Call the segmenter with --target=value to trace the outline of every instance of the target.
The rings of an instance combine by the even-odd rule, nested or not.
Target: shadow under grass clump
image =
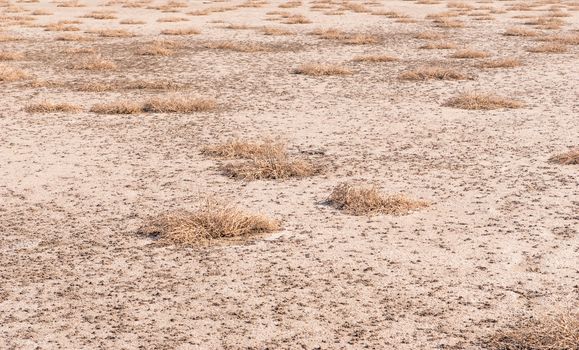
[[[280,223],[263,215],[253,213],[213,200],[207,200],[198,210],[192,211],[178,210],[165,213],[151,219],[138,229],[139,234],[157,237],[162,240],[187,245],[205,245],[217,240],[238,240],[261,234],[273,232],[280,229]]]
[[[507,329],[502,329],[486,338],[482,340],[483,348],[493,350],[575,350],[579,349],[579,312],[565,312],[554,315],[546,315],[523,320],[514,325],[509,326]]]
[[[379,214],[396,215],[402,215],[407,214],[415,210],[427,207],[429,205],[426,201],[411,199],[402,194],[386,195],[382,193],[374,186],[359,186],[348,183],[344,183],[335,187],[327,200],[328,204],[351,215],[375,215]]]

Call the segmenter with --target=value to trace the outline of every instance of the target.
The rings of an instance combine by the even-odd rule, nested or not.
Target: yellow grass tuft
[[[269,51],[273,49],[268,46],[259,43],[249,42],[220,41],[218,42],[208,42],[204,44],[204,47],[211,49],[225,50],[248,53]]]
[[[354,57],[353,61],[358,62],[370,62],[374,63],[383,62],[389,62],[396,61],[400,60],[396,57],[390,55],[384,54],[377,54],[375,55],[368,55],[358,56]]]
[[[169,96],[151,98],[143,102],[137,102],[130,100],[124,99],[109,103],[104,103],[96,104],[91,108],[91,112],[102,114],[137,114],[145,112],[154,113],[190,113],[195,112],[210,111],[217,108],[217,103],[212,99],[203,98],[180,95],[171,95]]]
[[[0,82],[9,82],[21,80],[28,78],[29,74],[24,71],[20,69],[5,65],[0,64]]]
[[[133,37],[137,35],[133,33],[123,29],[103,29],[99,30],[89,31],[89,33],[97,34],[101,37],[110,38],[119,37],[117,38]]]
[[[280,179],[297,178],[311,176],[321,173],[323,169],[322,165],[317,165],[306,159],[291,157],[287,152],[285,143],[267,139],[263,141],[253,141],[233,140],[226,143],[205,147],[202,151],[204,154],[226,158],[245,159],[249,161],[231,163],[225,164],[222,168],[224,174],[233,178],[247,180],[272,179]]]
[[[545,44],[530,48],[527,49],[528,52],[535,53],[565,53],[569,50],[568,49],[564,44],[556,43],[547,43],[549,44]]]
[[[503,97],[489,93],[466,92],[448,100],[442,105],[444,106],[463,109],[474,110],[488,110],[504,108],[513,109],[523,107],[523,103],[516,100]]]
[[[181,210],[168,212],[151,219],[140,228],[137,233],[158,237],[176,243],[188,245],[199,245],[208,244],[216,240],[239,239],[261,234],[273,232],[280,229],[280,223],[265,216],[248,212],[219,201],[207,200],[197,211],[187,211]]]
[[[304,64],[294,70],[294,74],[300,74],[312,76],[323,76],[348,75],[352,74],[352,70],[346,67],[340,65],[334,64],[325,64],[314,63],[310,64]]]
[[[268,27],[264,27],[266,28],[262,28],[261,31],[264,35],[277,36],[292,35],[295,33],[294,32],[284,29],[280,28]]]
[[[247,141],[238,139],[234,139],[224,143],[205,147],[202,149],[202,153],[206,155],[234,159],[248,159],[256,157],[262,157],[272,153],[282,153],[286,152],[286,144],[282,142],[269,139],[258,141]]]
[[[411,199],[402,194],[388,195],[384,195],[375,186],[358,186],[348,183],[343,183],[334,188],[328,199],[328,204],[353,215],[374,215],[378,214],[397,215],[403,215],[415,210],[427,207],[428,203],[424,201]]]
[[[161,34],[166,35],[196,35],[201,33],[199,29],[193,28],[181,28],[179,29],[166,29],[161,31]]]
[[[104,59],[99,56],[93,56],[80,60],[80,61],[69,66],[70,68],[80,70],[99,71],[114,70],[118,67],[114,62]]]
[[[566,152],[554,156],[549,159],[549,162],[558,164],[567,165],[575,165],[579,164],[579,148]]]
[[[486,58],[490,56],[488,52],[470,49],[464,49],[458,51],[451,56],[454,58],[464,59],[479,58]]]
[[[522,61],[520,59],[514,58],[502,58],[498,59],[485,61],[479,64],[479,67],[484,68],[513,68],[518,67],[523,65]]]
[[[157,113],[186,113],[206,111],[210,111],[216,109],[217,105],[216,101],[212,99],[177,95],[172,96],[156,97],[150,99],[145,102],[142,109],[146,112]]]
[[[39,103],[30,104],[25,107],[24,110],[29,113],[52,113],[61,112],[65,113],[78,112],[83,109],[79,106],[74,104],[66,103],[55,103],[47,101],[44,101]]]
[[[90,111],[94,113],[101,114],[138,114],[143,112],[143,108],[142,104],[131,100],[118,100],[114,102],[110,103],[101,103],[93,105]]]
[[[508,36],[514,36],[529,37],[533,37],[538,35],[538,32],[529,29],[516,27],[512,27],[514,28],[508,28],[503,34],[503,35]]]
[[[570,350],[579,349],[579,312],[575,311],[567,311],[552,315],[540,315],[524,320],[522,320],[513,325],[509,325],[507,329],[502,329],[483,340],[483,344],[486,349],[495,350]]]
[[[0,61],[9,61],[20,60],[24,58],[24,56],[22,53],[14,52],[0,51]]]
[[[400,74],[399,78],[403,80],[413,80],[417,81],[426,80],[468,80],[473,78],[468,75],[455,70],[450,68],[446,68],[441,66],[423,66],[414,69],[403,72]]]

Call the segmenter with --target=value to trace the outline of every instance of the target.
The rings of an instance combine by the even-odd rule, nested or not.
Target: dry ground
[[[555,156],[579,148],[579,2],[572,0],[528,1],[328,1],[153,1],[148,0],[0,1],[0,349],[481,349],[486,338],[528,316],[577,309],[579,297],[579,169],[576,161],[557,162]],[[280,223],[281,230],[234,242],[185,245],[138,233],[149,218],[175,210],[195,210],[207,195],[222,198],[245,210],[260,213]],[[352,215],[327,202],[329,195],[342,182],[370,186],[387,195],[401,194],[429,204],[405,215]],[[228,159],[208,155],[203,149],[231,140],[280,139],[287,145],[287,153],[268,158]],[[494,96],[491,104],[480,98],[472,110],[450,102],[458,96]],[[226,176],[233,167],[241,167],[253,176]],[[430,72],[435,71],[411,80],[402,79],[405,72]]]

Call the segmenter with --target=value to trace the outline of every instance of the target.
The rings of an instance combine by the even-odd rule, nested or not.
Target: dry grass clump
[[[0,43],[3,42],[11,42],[24,40],[20,37],[14,36],[9,34],[1,33],[0,34]]]
[[[556,155],[549,158],[549,162],[558,164],[567,165],[575,165],[579,164],[579,148],[575,149],[567,152]]]
[[[133,37],[137,35],[133,33],[123,29],[100,29],[102,30],[89,31],[89,33],[97,34],[101,37],[111,38],[114,37],[122,38],[129,37]]]
[[[247,42],[222,41],[221,41],[219,42],[208,42],[204,44],[204,48],[223,50],[227,50],[231,51],[248,53],[270,51],[274,48],[259,43]]]
[[[439,17],[434,20],[434,22],[438,27],[445,28],[462,28],[466,25],[461,21],[445,17]]]
[[[39,9],[40,10],[35,10],[31,12],[31,15],[35,16],[52,15],[53,13],[47,10]]]
[[[72,34],[64,34],[55,37],[55,40],[58,41],[75,42],[86,41],[91,40],[87,37],[82,35]]]
[[[354,57],[353,61],[358,62],[373,62],[371,63],[388,62],[396,61],[400,60],[396,57],[390,55],[384,54],[378,54],[374,55],[368,55],[358,56]]]
[[[411,199],[402,194],[388,195],[384,195],[375,186],[359,186],[348,183],[343,183],[334,188],[327,201],[331,205],[352,215],[374,215],[378,214],[397,215],[403,215],[415,210],[422,208],[427,207],[428,203],[424,201]]]
[[[79,91],[88,92],[99,92],[112,91],[116,89],[115,85],[109,83],[91,82],[89,83],[82,83],[75,87],[75,90]]]
[[[231,163],[227,164],[222,167],[224,174],[233,178],[245,180],[276,179],[301,178],[315,175],[321,173],[322,168],[313,164],[307,160],[303,159],[292,159],[285,151],[280,151],[275,148],[263,155],[254,157],[250,161],[239,163]]]
[[[400,74],[399,78],[403,80],[412,80],[416,81],[431,80],[468,80],[473,78],[466,74],[460,72],[453,69],[439,66],[424,66],[409,70],[404,72]]]
[[[146,22],[141,20],[131,19],[120,20],[119,24],[126,25],[133,25],[146,24]]]
[[[186,96],[182,96],[174,95],[176,96],[156,97],[152,98],[146,101],[143,106],[143,111],[154,113],[186,113],[206,111],[210,111],[217,108],[217,104],[215,100],[206,98],[202,98]]]
[[[0,61],[9,61],[20,60],[24,58],[24,55],[20,53],[16,52],[4,52],[0,51]]]
[[[93,105],[90,110],[91,112],[99,114],[138,114],[143,112],[143,108],[142,104],[131,100],[123,99],[125,100],[118,100],[114,102],[110,103],[101,103]]]
[[[490,56],[488,52],[470,49],[464,49],[458,51],[451,56],[454,58],[464,59],[479,58],[486,58]]]
[[[579,312],[575,311],[569,311],[551,315],[541,315],[524,320],[508,327],[507,329],[501,330],[483,340],[482,344],[486,349],[497,350],[574,350],[579,349]]]
[[[206,111],[210,111],[216,109],[217,105],[216,101],[212,99],[203,98],[180,95],[172,95],[174,96],[157,97],[151,98],[143,102],[137,102],[125,99],[116,101],[111,103],[103,103],[94,105],[91,109],[91,112],[103,114],[137,114],[145,112],[154,113],[188,113]]]
[[[309,19],[302,15],[291,15],[284,20],[283,23],[288,24],[304,24],[313,23]]]
[[[522,61],[520,59],[514,58],[500,58],[498,59],[485,61],[479,64],[480,69],[481,68],[514,68],[523,65]]]
[[[201,33],[199,29],[193,28],[180,28],[178,29],[166,29],[161,31],[161,34],[166,35],[196,35]]]
[[[247,141],[238,139],[234,139],[224,143],[205,147],[202,149],[202,153],[206,155],[234,159],[250,159],[256,157],[262,157],[268,155],[266,154],[285,152],[286,144],[282,142],[269,139],[267,139],[260,141]]]
[[[117,18],[117,16],[116,16],[114,11],[94,11],[92,12],[87,14],[81,17],[84,18],[90,18],[100,20],[118,19]]]
[[[29,113],[52,113],[61,112],[65,113],[78,112],[83,109],[79,106],[74,104],[66,103],[55,103],[47,101],[44,101],[39,103],[30,104],[25,107],[24,110]]]
[[[280,229],[280,223],[265,216],[248,212],[215,200],[207,200],[197,211],[186,211],[182,210],[169,212],[149,220],[137,231],[141,234],[159,237],[176,243],[190,245],[208,244],[215,240],[226,239],[238,239],[260,234],[273,232]]]
[[[170,56],[175,53],[174,49],[182,46],[174,42],[166,41],[157,41],[159,40],[142,45],[137,51],[138,55],[153,56]]]
[[[94,56],[83,59],[78,62],[73,64],[69,67],[73,69],[82,70],[97,71],[116,70],[117,66],[114,62],[104,59],[98,56]]]
[[[568,51],[567,47],[563,44],[557,43],[547,43],[549,44],[545,44],[530,48],[527,49],[528,52],[535,53],[564,53]]]
[[[293,71],[294,74],[300,74],[312,76],[331,76],[348,75],[352,74],[352,70],[346,67],[340,65],[334,64],[327,64],[313,63],[311,64],[304,64],[300,66]]]
[[[449,42],[431,42],[419,47],[421,49],[452,49],[457,48],[457,44]]]
[[[443,106],[471,110],[488,110],[504,108],[514,109],[522,107],[523,103],[516,100],[503,97],[490,93],[466,92],[450,99],[443,104]]]
[[[538,32],[529,29],[516,27],[512,27],[514,28],[509,28],[502,34],[505,36],[514,36],[529,37],[533,37],[538,35]]]
[[[261,32],[265,35],[277,36],[292,35],[294,34],[294,32],[280,28],[268,27],[266,27],[261,29]]]
[[[0,82],[9,82],[21,80],[26,79],[29,75],[24,71],[23,70],[6,65],[1,65],[0,63]]]
[[[226,164],[221,168],[224,174],[233,178],[247,180],[270,179],[279,179],[298,178],[312,176],[321,173],[323,169],[322,165],[317,165],[306,159],[298,158],[294,158],[288,153],[284,142],[268,139],[261,141],[254,141],[234,140],[221,144],[205,147],[201,152],[207,155],[229,158],[240,159],[248,159],[247,161],[231,163]]]
[[[428,40],[439,40],[444,38],[445,36],[444,34],[432,31],[425,31],[418,33],[413,37],[417,39]]]

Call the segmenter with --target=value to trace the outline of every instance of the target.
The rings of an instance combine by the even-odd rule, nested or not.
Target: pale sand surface
[[[0,33],[21,37],[25,40],[0,42],[0,51],[24,52],[25,59],[0,63],[28,71],[32,79],[0,83],[0,349],[479,349],[478,338],[503,327],[518,315],[578,306],[579,293],[579,167],[548,163],[549,157],[579,145],[579,48],[572,44],[564,54],[530,54],[525,49],[542,43],[529,38],[501,36],[507,27],[527,27],[517,15],[544,16],[552,3],[531,10],[492,13],[493,20],[476,20],[464,13],[465,28],[436,28],[427,15],[449,10],[446,0],[432,6],[411,1],[378,1],[368,8],[393,10],[414,18],[417,23],[399,23],[394,18],[344,10],[340,16],[312,10],[309,0],[294,8],[277,8],[283,2],[272,0],[260,7],[236,7],[243,2],[192,1],[168,14],[146,6],[165,4],[157,1],[136,9],[84,0],[85,7],[61,7],[43,0],[39,2],[0,2]],[[284,222],[282,231],[244,243],[193,247],[164,243],[135,233],[149,216],[177,208],[192,209],[208,192]],[[329,170],[323,175],[282,181],[238,181],[223,176],[217,167],[221,161],[200,154],[201,147],[234,138],[257,138],[267,136],[285,138],[292,152],[324,151]],[[218,111],[186,114],[97,115],[88,111],[93,104],[123,97],[137,100],[168,92],[146,91],[80,92],[71,87],[82,82],[164,78],[187,86],[193,94],[217,99]],[[431,207],[403,216],[350,216],[323,203],[336,184],[350,180],[374,183],[388,193],[402,192],[431,202]],[[427,30],[441,32],[460,47],[489,51],[493,57],[519,57],[525,65],[510,69],[480,69],[478,60],[449,58],[455,50],[422,50],[414,34]],[[471,111],[440,106],[445,100],[463,91],[488,91],[525,102],[523,109]],[[399,81],[401,71],[430,63],[443,64],[473,75],[473,81]],[[163,28],[199,28],[201,35],[161,37],[186,43],[172,56],[139,56],[135,51],[157,37]],[[116,70],[99,72],[67,69],[83,55],[65,52],[66,48],[92,47],[119,66]],[[307,34],[318,28],[339,28],[346,32],[372,33],[381,37],[379,44],[349,45]],[[282,51],[244,53],[204,48],[203,43],[220,40],[281,44]],[[354,70],[350,76],[314,77],[292,74],[297,65],[314,62],[340,63]],[[78,103],[84,111],[75,113],[28,114],[22,110],[28,103],[43,101]],[[560,1],[565,23],[560,29],[535,29],[544,34],[578,34],[578,2]],[[39,25],[81,19],[74,34],[87,36],[91,41],[67,42],[54,40],[67,32],[44,31]],[[285,11],[306,16],[312,24],[289,24],[268,20],[271,11]],[[132,38],[102,38],[84,31],[102,28],[123,28],[139,35]],[[387,63],[353,63],[353,56],[372,53],[391,54],[401,60]],[[233,10],[194,17],[186,12],[215,6],[232,6]],[[295,35],[265,37],[259,29],[264,26],[288,29]],[[95,10],[115,10],[117,19],[78,18]],[[518,1],[464,2],[503,10]],[[15,23],[15,18],[42,8],[54,13]],[[28,87],[33,78],[64,83],[56,87]],[[174,16],[187,17],[187,22],[163,23],[156,19]],[[142,19],[146,24],[120,25],[122,19]],[[225,29],[228,23],[255,26],[251,29]]]

